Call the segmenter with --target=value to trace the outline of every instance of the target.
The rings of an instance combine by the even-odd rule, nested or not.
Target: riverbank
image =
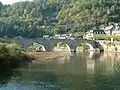
[[[33,60],[31,61],[36,60],[48,60],[57,58],[65,56],[71,56],[71,53],[67,52],[57,51],[53,51],[55,52],[30,52],[28,53],[28,57],[29,57]]]
[[[27,52],[29,51],[25,50],[15,43],[6,43],[0,42],[0,69],[6,69],[4,68],[8,69],[9,67],[9,69],[20,67],[25,65],[29,65],[28,64],[33,62],[34,61],[44,60],[48,60],[61,57],[66,56],[72,55],[68,52],[63,51],[47,52],[34,52],[36,51],[32,52]]]

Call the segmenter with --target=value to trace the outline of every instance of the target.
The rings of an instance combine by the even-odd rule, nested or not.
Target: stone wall
[[[104,51],[116,52],[120,52],[120,42],[116,41],[107,41],[103,40],[105,41],[98,41],[101,45],[103,47]]]

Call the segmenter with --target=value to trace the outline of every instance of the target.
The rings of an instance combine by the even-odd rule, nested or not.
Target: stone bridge
[[[90,48],[90,50],[93,50],[100,49],[100,45],[97,41],[93,40],[89,40],[77,39],[73,40],[69,39],[52,39],[48,40],[44,39],[14,39],[15,42],[20,45],[24,48],[26,49],[27,48],[33,44],[34,43],[38,43],[42,45],[43,47],[44,45],[45,50],[48,51],[52,51],[56,44],[60,42],[64,43],[65,44],[69,47],[70,51],[76,51],[76,48],[82,43],[86,43]]]

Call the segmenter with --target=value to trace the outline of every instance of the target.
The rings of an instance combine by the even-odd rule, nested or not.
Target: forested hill
[[[52,35],[52,34],[71,33],[75,34],[77,36],[81,35],[84,32],[93,28],[94,27],[98,28],[101,25],[106,25],[110,23],[119,23],[120,21],[120,0],[34,0],[31,2],[28,1],[15,3],[11,5],[3,5],[0,1],[0,37],[9,36],[7,37],[12,37],[21,36],[31,38],[38,38],[43,36],[41,35],[47,34]]]

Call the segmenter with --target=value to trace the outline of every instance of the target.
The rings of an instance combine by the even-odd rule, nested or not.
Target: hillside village
[[[44,36],[40,39],[90,39],[90,40],[95,38],[97,36],[106,35],[110,36],[108,35],[112,35],[119,36],[120,34],[120,24],[116,23],[114,24],[112,24],[108,26],[102,25],[101,25],[98,29],[94,28],[93,29],[88,31],[84,33],[84,35],[79,38],[74,37],[73,34],[56,34],[51,36],[46,34],[47,35],[42,35]],[[22,36],[18,36],[14,38],[18,39],[16,38],[23,39],[23,37]]]
[[[97,36],[104,35],[109,35],[107,36],[112,35],[119,36],[120,34],[120,25],[117,23],[114,24],[112,24],[108,26],[103,26],[105,25],[100,26],[99,29],[93,28],[93,29],[86,32],[85,33],[83,36],[83,37],[77,39],[92,39]],[[75,39],[75,37],[71,34],[58,34],[51,36],[47,35],[43,35],[43,39]]]
[[[96,29],[96,28],[92,30],[87,31],[83,37],[85,39],[91,39],[95,37],[95,36],[104,35],[109,35],[107,36],[112,35],[119,36],[120,34],[120,25],[117,23],[113,24],[112,24],[108,26],[103,26],[105,25],[100,26],[99,29]]]

